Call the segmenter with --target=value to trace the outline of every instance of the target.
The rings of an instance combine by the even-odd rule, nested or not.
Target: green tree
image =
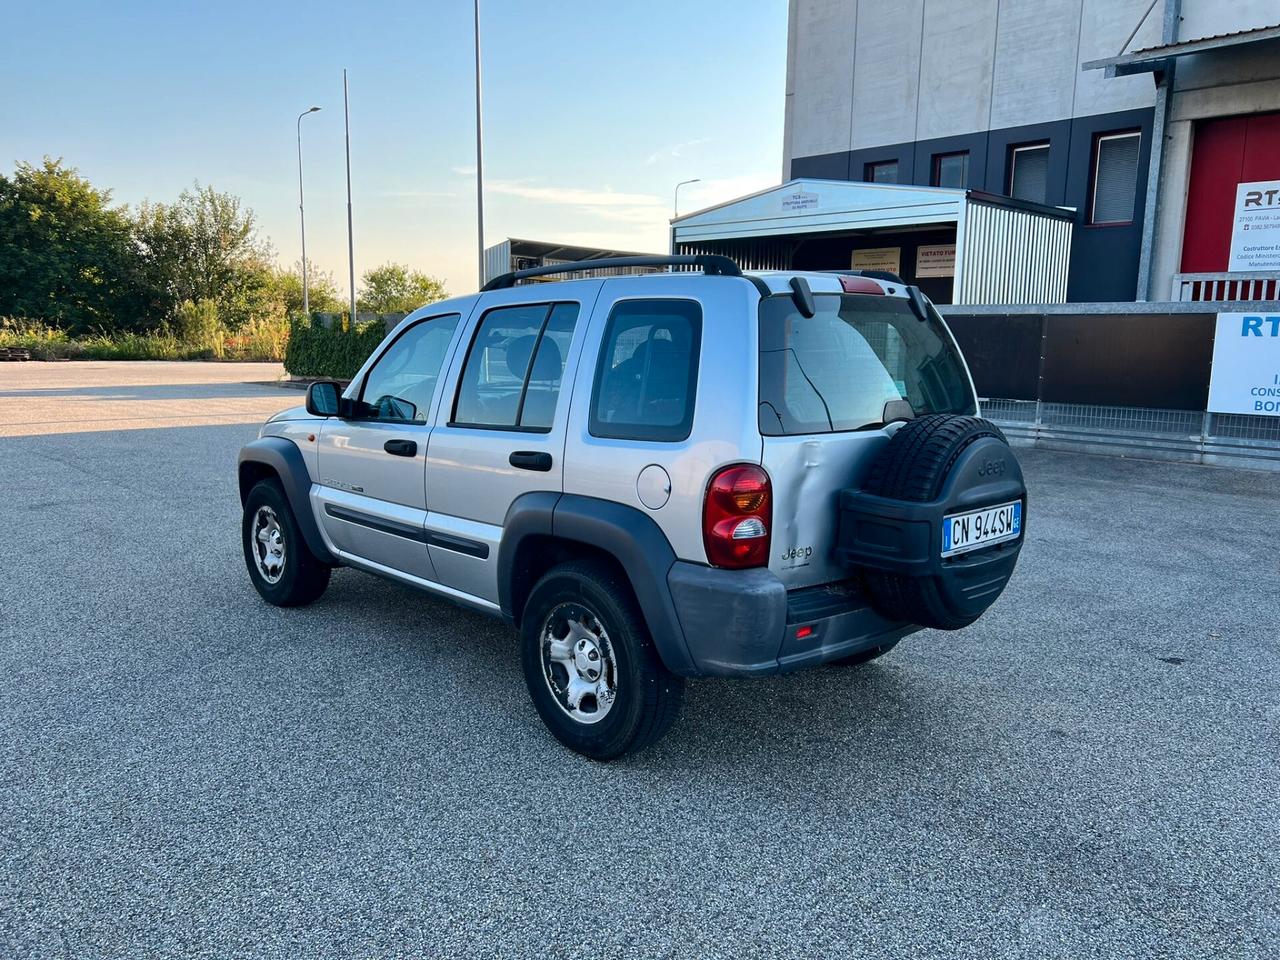
[[[357,309],[362,312],[386,313],[411,311],[427,303],[443,299],[447,296],[443,282],[433,277],[400,264],[389,263],[366,271],[363,275],[357,301]]]
[[[312,311],[330,313],[345,312],[347,305],[346,298],[340,294],[331,273],[317,268],[313,262],[308,261],[308,282],[309,306]],[[274,270],[273,283],[276,295],[280,298],[286,315],[292,317],[302,313],[303,305],[301,273],[301,261],[297,261],[289,271]]]
[[[44,320],[72,333],[146,326],[148,306],[141,281],[141,264],[127,208],[111,205],[111,192],[94,188],[76,169],[63,166],[61,161],[46,157],[39,166],[19,162],[11,179],[0,174],[0,314]]]
[[[268,296],[272,273],[270,246],[258,236],[254,214],[236,197],[196,184],[194,190],[185,190],[173,204],[145,203],[139,211],[137,231],[144,259],[148,283],[168,317],[174,317],[181,303],[207,301],[217,304],[218,314],[231,330],[237,329],[254,315],[255,305]]]

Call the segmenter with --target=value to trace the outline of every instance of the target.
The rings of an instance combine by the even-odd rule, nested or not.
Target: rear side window
[[[461,376],[452,421],[454,425],[547,432],[552,426],[568,349],[580,307],[574,303],[511,306],[488,311],[479,323]]]
[[[672,442],[684,440],[690,435],[695,404],[702,319],[700,304],[687,300],[630,300],[617,303],[608,318],[595,379],[589,427],[590,433],[595,437]]]
[[[918,320],[905,299],[863,295],[816,295],[817,314],[807,318],[799,312],[790,296],[765,299],[760,305],[759,426],[763,436],[827,433],[877,428],[883,425],[885,404],[906,399],[917,416],[934,413],[973,414],[976,408],[964,366],[935,312],[927,323]]]

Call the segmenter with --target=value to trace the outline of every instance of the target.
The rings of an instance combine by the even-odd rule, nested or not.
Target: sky
[[[0,50],[0,169],[9,174],[17,162],[58,156],[120,202],[170,201],[196,181],[238,195],[253,210],[282,267],[300,261],[296,116],[312,104],[323,108],[302,120],[308,256],[313,265],[332,274],[342,294],[348,288],[342,70],[349,70],[356,271],[394,260],[443,278],[453,294],[477,285],[472,0],[391,0],[379,3],[122,1],[6,4]],[[481,32],[484,68],[486,245],[513,237],[665,253],[673,189],[680,180],[702,179],[680,190],[682,214],[777,183],[782,169],[787,0],[627,0],[584,2],[481,0]]]

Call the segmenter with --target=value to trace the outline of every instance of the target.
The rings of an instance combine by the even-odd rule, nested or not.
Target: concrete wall
[[[1151,0],[791,0],[784,179],[791,177],[791,160],[875,147],[1150,107],[1155,94],[1150,77],[1105,78],[1100,72],[1079,70],[1081,61],[1117,55],[1137,25],[1129,50],[1157,44],[1161,34],[1159,9],[1142,19]]]

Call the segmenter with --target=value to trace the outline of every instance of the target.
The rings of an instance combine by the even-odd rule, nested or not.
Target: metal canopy
[[[1280,38],[1280,24],[1276,24],[1197,39],[1177,42],[1146,48],[1128,54],[1082,63],[1081,70],[1104,69],[1107,77],[1163,72],[1168,64],[1180,57],[1261,42]]]
[[[1043,303],[1064,302],[1074,211],[971,190],[801,178],[671,220],[671,251],[680,254],[722,254],[736,259],[745,270],[792,269],[796,251],[813,235],[905,234],[929,226],[954,227],[956,244],[952,290],[954,303]],[[831,263],[825,269],[848,269],[848,263]]]
[[[958,222],[962,216],[966,190],[811,179],[799,179],[673,219],[671,223],[675,244],[705,240],[828,232]]]

